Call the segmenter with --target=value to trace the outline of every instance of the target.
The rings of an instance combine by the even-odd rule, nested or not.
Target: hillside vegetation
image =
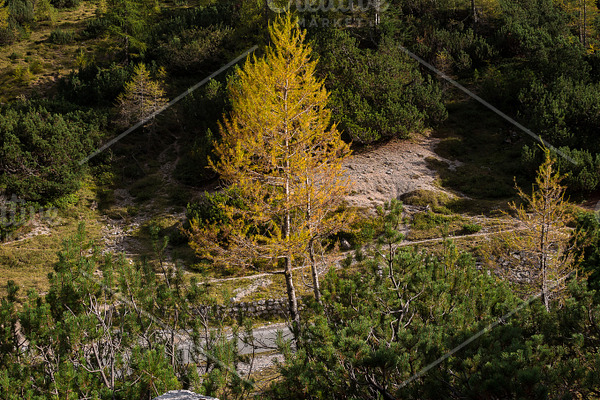
[[[324,399],[497,399],[599,398],[600,218],[596,203],[600,189],[600,3],[589,0],[387,0],[346,7],[344,2],[201,0],[0,0],[0,271],[0,399],[150,399],[171,389],[186,389],[221,398]],[[284,298],[290,339],[261,345],[252,329],[274,321],[255,316],[224,312],[239,303]],[[481,98],[526,128],[528,133],[481,102]],[[253,348],[248,354],[237,345],[242,342]]]

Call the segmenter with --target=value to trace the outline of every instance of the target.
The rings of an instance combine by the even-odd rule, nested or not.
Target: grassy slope
[[[515,195],[513,177],[521,178],[520,163],[520,154],[523,144],[528,143],[530,138],[516,128],[510,125],[490,110],[481,105],[473,99],[462,97],[447,103],[449,118],[445,123],[434,131],[435,135],[442,139],[436,149],[437,153],[446,158],[459,161],[464,164],[453,171],[442,165],[431,165],[440,172],[442,186],[458,191],[471,198],[482,200],[497,200],[504,202]],[[516,136],[513,140],[510,135],[511,130],[516,131]]]
[[[3,89],[0,95],[0,102],[6,102],[15,98],[20,95],[30,96],[33,92],[42,95],[52,86],[58,76],[64,76],[77,67],[77,54],[80,50],[85,54],[87,59],[99,59],[103,57],[105,47],[109,43],[104,39],[84,39],[81,34],[85,28],[87,21],[95,15],[96,5],[87,1],[81,3],[78,8],[67,10],[57,10],[55,23],[41,22],[32,28],[29,38],[19,41],[8,46],[0,47],[0,85]],[[71,31],[75,34],[75,39],[72,43],[59,45],[48,42],[51,32],[56,29]],[[20,79],[15,72],[18,68],[29,68],[32,73],[31,79]]]
[[[59,211],[57,220],[52,220],[48,227],[52,230],[50,234],[38,235],[26,239],[0,244],[0,295],[5,294],[6,284],[9,280],[17,281],[22,288],[21,296],[25,294],[29,289],[35,289],[42,292],[47,289],[48,283],[47,274],[52,271],[52,265],[57,259],[57,253],[61,248],[62,241],[75,233],[80,222],[84,222],[90,239],[97,240],[100,236],[101,225],[98,212],[91,209],[90,205],[95,198],[95,194],[90,185],[85,185],[78,193],[78,201],[68,209]]]
[[[96,4],[90,2],[82,2],[78,8],[56,11],[56,18],[54,22],[42,22],[32,27],[29,37],[8,46],[0,47],[0,86],[3,90],[0,94],[0,102],[6,102],[21,96],[29,97],[34,94],[44,96],[50,91],[57,78],[65,75],[77,67],[77,54],[81,49],[88,59],[101,58],[107,43],[105,39],[84,39],[80,36],[86,25],[86,21],[95,15]],[[22,240],[0,244],[0,294],[4,294],[7,280],[15,280],[23,287],[22,295],[29,289],[45,290],[48,284],[47,276],[52,270],[52,265],[57,259],[57,251],[60,250],[62,241],[76,232],[79,223],[84,221],[91,239],[99,239],[101,226],[98,212],[90,209],[90,204],[95,200],[96,192],[92,183],[88,180],[77,194],[78,201],[67,209],[58,211],[58,219],[45,227],[51,230],[50,234],[38,235]],[[74,32],[75,39],[72,43],[57,45],[48,41],[51,32],[57,28]],[[29,68],[31,75],[29,79],[22,79],[16,76],[15,71],[20,68],[25,69]],[[39,226],[37,222],[33,225]]]

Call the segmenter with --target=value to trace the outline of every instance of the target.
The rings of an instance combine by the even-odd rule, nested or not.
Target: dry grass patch
[[[48,289],[48,273],[53,272],[53,264],[58,260],[57,252],[61,250],[63,241],[76,233],[79,223],[84,222],[89,239],[99,242],[101,231],[101,225],[97,211],[91,210],[89,206],[94,198],[94,193],[88,188],[84,188],[79,191],[77,204],[70,206],[67,210],[58,212],[57,219],[47,224],[48,234],[40,234],[24,239],[0,244],[0,296],[6,295],[6,285],[9,280],[13,280],[22,288],[21,295],[25,295],[28,289],[35,289],[42,292]]]
[[[86,22],[95,16],[96,5],[90,2],[82,2],[78,8],[70,10],[57,10],[57,18],[54,24],[45,23],[37,25],[31,32],[29,38],[21,40],[10,45],[0,47],[0,85],[3,89],[0,95],[0,102],[6,102],[22,95],[27,97],[33,93],[43,93],[51,87],[60,76],[64,76],[77,67],[77,53],[81,49],[86,53],[91,53],[88,48],[97,49],[89,57],[94,58],[97,53],[101,52],[102,44],[106,39],[82,39],[80,35],[86,27]],[[76,39],[70,43],[60,45],[51,43],[47,40],[55,29],[71,30]]]

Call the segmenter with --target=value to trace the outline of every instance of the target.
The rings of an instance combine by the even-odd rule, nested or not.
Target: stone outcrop
[[[266,319],[279,317],[286,318],[288,315],[288,304],[287,299],[283,298],[278,299],[273,299],[234,303],[230,306],[223,306],[220,312],[227,312],[231,317],[235,317],[241,313],[247,317],[266,318]]]
[[[495,274],[514,283],[523,284],[530,284],[534,282],[538,279],[540,272],[537,266],[538,262],[535,256],[528,252],[524,251],[517,251],[495,257],[492,261],[492,265],[496,266],[494,270]]]
[[[161,396],[155,398],[152,400],[218,400],[218,399],[197,394],[188,390],[174,390],[166,393]]]
[[[259,318],[264,319],[281,318],[285,319],[289,317],[288,302],[288,298],[281,298],[277,299],[271,299],[243,302],[236,302],[226,305],[218,305],[216,310],[218,314],[225,314],[229,317],[235,319],[241,314],[249,318]],[[298,306],[301,310],[303,307],[302,299],[298,297]]]

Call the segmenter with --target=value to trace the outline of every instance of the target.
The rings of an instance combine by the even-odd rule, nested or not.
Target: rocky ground
[[[179,159],[180,151],[176,136],[174,142],[163,150],[158,157],[160,178],[164,183],[151,200],[146,204],[134,215],[127,215],[127,218],[112,218],[104,215],[105,224],[102,235],[104,243],[103,252],[124,253],[128,258],[132,258],[140,254],[144,246],[133,234],[145,224],[159,215],[157,213],[168,214],[179,220],[184,220],[184,213],[171,208],[163,209],[157,206],[160,199],[168,197],[169,188],[173,187],[176,183],[173,177],[173,172]],[[125,209],[135,205],[134,198],[126,188],[114,189],[115,209]],[[176,155],[174,159],[170,159],[172,155]]]
[[[418,189],[437,191],[442,191],[436,184],[438,177],[435,171],[427,167],[426,158],[433,158],[448,163],[451,169],[460,166],[458,162],[448,160],[441,157],[433,151],[440,139],[424,136],[419,136],[412,140],[402,140],[394,139],[378,146],[357,152],[346,162],[344,167],[351,181],[351,191],[346,200],[351,206],[370,209],[387,201]]]

